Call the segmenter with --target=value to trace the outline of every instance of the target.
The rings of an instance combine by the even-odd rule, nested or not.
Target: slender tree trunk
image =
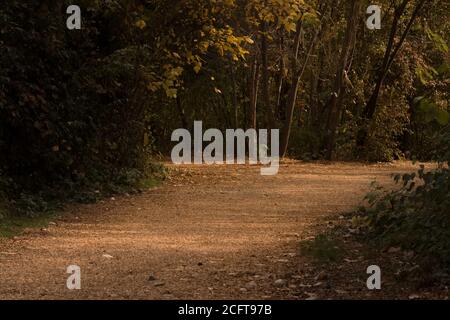
[[[176,99],[176,103],[177,107],[181,122],[182,126],[182,128],[188,128],[188,123],[185,114],[184,109],[182,105],[181,99],[179,95],[177,95]]]
[[[310,115],[309,117],[307,126],[310,128],[314,127],[318,116],[319,105],[318,96],[318,90],[320,74],[320,63],[318,63],[317,70],[311,74],[310,85],[309,103],[310,109]]]
[[[233,66],[230,67],[230,68],[232,84],[232,97],[234,112],[234,127],[237,129],[239,127],[238,108],[237,89],[236,79],[235,70]]]
[[[301,34],[303,30],[303,20],[302,18],[297,22],[296,33],[294,40],[292,56],[290,64],[291,69],[294,75],[288,91],[286,102],[285,119],[281,134],[280,156],[285,157],[289,141],[290,132],[293,114],[293,109],[295,105],[298,89],[298,87],[300,80],[297,74],[297,71],[299,67],[299,57],[298,59],[299,54],[301,38]]]
[[[271,129],[275,127],[274,108],[271,106],[270,95],[269,75],[268,56],[267,29],[266,22],[262,22],[262,27],[261,50],[262,72],[262,96],[265,112],[267,129]]]
[[[277,100],[276,107],[277,113],[276,115],[278,120],[280,120],[284,119],[284,114],[283,116],[284,111],[282,107],[283,99],[284,80],[285,72],[284,48],[284,39],[283,34],[280,34],[280,43],[279,47],[280,57],[280,68],[278,76],[277,93]]]
[[[392,24],[389,38],[384,56],[382,65],[377,75],[377,80],[373,91],[368,101],[364,110],[362,127],[358,134],[357,145],[361,147],[365,145],[367,141],[368,134],[366,126],[369,121],[371,121],[376,112],[379,96],[386,77],[395,59],[403,45],[411,29],[413,24],[427,0],[422,0],[418,2],[402,35],[397,44],[394,44],[398,29],[400,20],[405,11],[410,0],[404,0],[399,7],[395,9],[394,19]]]
[[[259,79],[259,71],[260,69],[257,57],[255,56],[252,65],[251,70],[251,74],[249,78],[248,88],[250,104],[249,109],[248,123],[246,127],[256,129],[257,127],[257,103],[258,99]]]
[[[325,158],[331,161],[335,145],[336,134],[343,103],[343,97],[345,93],[345,86],[344,79],[345,73],[348,73],[349,64],[352,50],[355,44],[356,38],[357,25],[361,4],[361,0],[352,0],[349,9],[347,20],[347,25],[340,57],[333,88],[333,92],[328,104],[329,113],[325,135],[325,141],[324,145],[325,149]]]
[[[375,87],[368,102],[367,102],[364,114],[365,118],[371,119],[375,112],[378,99],[381,88],[388,70],[386,70],[389,62],[394,45],[395,38],[397,33],[398,26],[400,19],[404,12],[408,3],[411,0],[403,0],[402,4],[395,11],[393,22],[391,28],[390,34],[386,48],[381,68],[377,75],[377,78]]]
[[[301,69],[299,69],[299,63],[298,59],[301,35],[302,33],[302,22],[300,21],[297,25],[297,29],[296,36],[294,42],[294,53],[292,63],[292,68],[294,75],[291,85],[289,89],[286,104],[286,117],[281,131],[281,135],[280,156],[285,157],[287,152],[295,106],[296,104],[299,84],[304,73],[310,57],[321,32],[321,26],[320,26],[311,42],[311,44],[305,58],[303,65]]]
[[[365,108],[365,117],[370,120],[375,113],[379,96],[383,83],[390,68],[408,35],[415,20],[427,0],[421,0],[417,5],[402,35],[400,40],[394,48],[394,40],[397,33],[398,25],[401,17],[404,13],[409,0],[404,0],[401,6],[396,11],[391,31],[391,33],[386,50],[381,70],[378,75],[376,85],[372,94]]]

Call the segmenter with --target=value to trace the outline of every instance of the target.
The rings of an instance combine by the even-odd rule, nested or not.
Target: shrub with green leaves
[[[437,258],[446,268],[450,268],[450,170],[443,166],[439,169],[434,171],[426,171],[423,165],[417,173],[399,175],[395,175],[395,180],[403,185],[399,190],[387,192],[378,186],[374,186],[374,190],[366,196],[371,207],[362,210],[354,220],[356,224],[366,231],[370,238],[379,240],[384,246],[399,246],[405,249],[414,251],[423,256]]]

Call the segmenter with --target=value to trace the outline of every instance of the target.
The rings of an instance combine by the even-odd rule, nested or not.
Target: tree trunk
[[[299,51],[300,47],[301,35],[303,28],[303,19],[300,19],[297,24],[296,33],[294,40],[293,51],[291,63],[291,67],[293,74],[293,79],[291,84],[288,90],[288,95],[286,101],[285,119],[281,134],[280,156],[285,157],[287,150],[289,139],[293,115],[293,111],[295,106],[298,90],[298,86],[300,81],[300,77],[297,73],[299,63],[298,59]]]
[[[342,110],[343,98],[345,91],[344,75],[349,72],[349,63],[352,50],[355,44],[356,38],[357,25],[361,4],[361,0],[352,0],[349,10],[347,20],[347,25],[340,57],[333,88],[333,92],[328,104],[329,113],[325,135],[325,141],[324,145],[325,149],[325,158],[331,161],[335,145],[336,132],[339,122],[340,115]]]
[[[305,71],[310,57],[323,30],[322,27],[322,23],[324,15],[322,15],[321,23],[312,40],[301,69],[299,69],[299,60],[298,58],[301,40],[302,30],[302,18],[297,24],[297,28],[293,50],[293,56],[291,64],[293,75],[293,80],[289,89],[286,104],[286,117],[281,132],[280,157],[285,157],[287,152],[290,137],[291,129],[298,91],[298,87]]]
[[[395,39],[397,32],[399,21],[405,10],[407,5],[410,0],[403,0],[402,4],[395,11],[393,22],[391,28],[389,39],[386,48],[381,68],[377,75],[376,84],[371,96],[366,105],[364,116],[365,118],[370,119],[372,118],[375,112],[378,99],[381,88],[386,75],[388,70],[387,69],[393,48]]]
[[[257,102],[258,98],[259,80],[259,64],[256,55],[252,64],[251,70],[251,74],[249,78],[248,90],[250,103],[248,120],[250,121],[246,127],[256,129],[257,127],[256,119],[257,113]]]
[[[266,121],[266,125],[269,130],[275,127],[274,111],[270,101],[269,80],[268,52],[267,35],[267,27],[266,22],[263,22],[262,25],[261,54],[262,66],[262,92],[263,98],[262,96],[265,111]]]
[[[235,70],[233,66],[230,67],[230,68],[232,84],[232,100],[234,111],[234,127],[236,130],[239,126],[238,109],[238,107],[237,88],[235,72]]]
[[[184,109],[182,105],[181,99],[178,94],[176,98],[176,103],[177,107],[181,122],[183,128],[187,129],[188,127],[188,123],[185,114]]]
[[[284,120],[284,111],[283,106],[285,82],[284,81],[285,73],[286,65],[285,67],[284,50],[284,38],[283,34],[280,34],[280,42],[279,46],[280,58],[280,68],[277,81],[277,91],[276,116],[278,121]]]
[[[427,0],[421,0],[416,6],[404,31],[398,43],[394,45],[395,38],[397,34],[399,22],[402,16],[405,12],[408,4],[411,0],[404,0],[399,7],[395,9],[394,19],[392,24],[389,38],[384,56],[382,65],[377,75],[377,79],[376,84],[364,110],[363,117],[364,121],[361,125],[362,127],[358,134],[357,144],[359,147],[363,147],[367,141],[368,134],[366,126],[369,121],[371,121],[376,112],[379,96],[385,79],[395,59],[411,29],[414,22]]]

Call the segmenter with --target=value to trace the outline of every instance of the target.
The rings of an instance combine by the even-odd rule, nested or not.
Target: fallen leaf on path
[[[321,286],[325,283],[321,282],[318,282],[313,285],[315,287]]]
[[[344,261],[348,263],[355,263],[360,261],[360,259],[351,259],[345,258]]]
[[[347,294],[347,291],[338,289],[335,289],[335,292],[339,294]]]
[[[323,271],[319,273],[315,278],[316,281],[323,280],[327,279],[328,277],[327,273],[324,271]]]
[[[308,292],[304,293],[308,295],[308,297],[304,300],[317,300],[318,298],[318,296],[316,294],[312,293],[306,293]]]
[[[288,282],[284,279],[277,279],[274,283],[275,286],[280,287],[285,286],[287,283]]]
[[[152,284],[156,287],[164,286],[165,284],[165,282],[161,281],[156,281]]]

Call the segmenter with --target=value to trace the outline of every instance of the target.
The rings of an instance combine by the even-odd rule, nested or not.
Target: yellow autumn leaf
[[[254,42],[250,37],[246,36],[244,36],[244,41],[250,44],[254,44]]]
[[[141,19],[142,20],[138,20],[135,24],[135,26],[142,30],[143,29],[147,26],[146,25],[145,21]]]
[[[197,62],[194,67],[194,69],[195,73],[199,73],[201,69],[202,65],[202,64],[201,62]]]
[[[296,23],[292,22],[287,22],[286,21],[285,26],[286,31],[291,32],[297,31],[296,30]]]
[[[176,98],[177,96],[177,89],[175,88],[165,88],[165,90],[167,97],[172,98]]]

